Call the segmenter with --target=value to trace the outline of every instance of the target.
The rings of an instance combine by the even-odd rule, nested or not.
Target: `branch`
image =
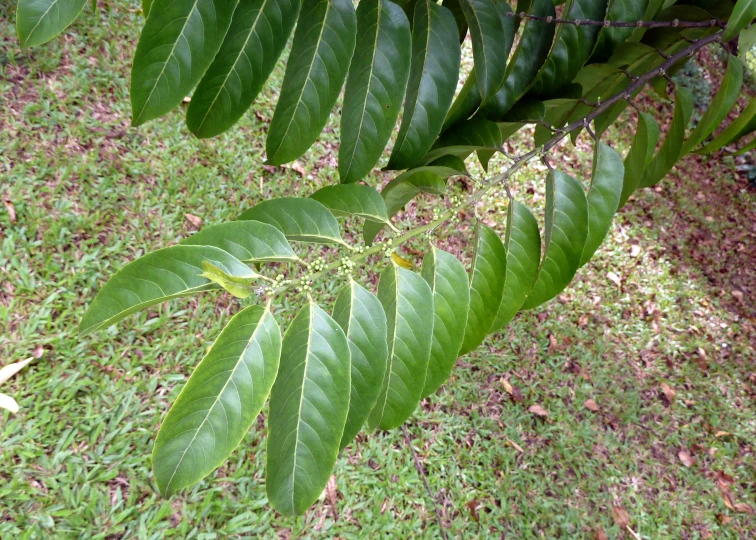
[[[580,19],[563,19],[549,16],[545,17],[527,14],[523,12],[518,13],[508,12],[506,16],[540,21],[548,23],[559,24],[568,24],[576,26],[586,25],[590,26],[646,28],[662,28],[666,27],[681,28],[698,28],[715,27],[726,28],[726,22],[718,19],[712,19],[708,21],[681,21],[677,19],[670,21],[637,21],[633,22],[623,21],[596,20]]]

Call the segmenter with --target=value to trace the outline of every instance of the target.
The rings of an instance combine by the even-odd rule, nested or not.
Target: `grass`
[[[127,261],[194,232],[186,213],[201,217],[206,225],[230,219],[262,198],[304,194],[334,181],[338,120],[301,162],[304,176],[289,168],[268,170],[262,166],[265,130],[283,73],[280,67],[254,108],[236,129],[208,142],[190,137],[179,111],[137,129],[129,129],[128,70],[141,20],[137,2],[99,2],[96,14],[89,8],[66,35],[29,52],[20,52],[12,30],[13,8],[0,6],[0,172],[3,198],[16,209],[14,222],[6,208],[0,215],[0,362],[23,360],[40,344],[46,352],[4,388],[19,400],[21,413],[0,415],[0,538],[107,538],[344,537],[438,537],[437,519],[400,430],[363,435],[341,455],[336,470],[338,497],[334,507],[326,497],[300,519],[283,518],[268,507],[264,491],[265,422],[262,417],[227,464],[196,486],[167,501],[158,495],[151,477],[149,455],[159,422],[191,370],[240,302],[218,294],[174,301],[80,340],[75,330],[81,315],[103,281]],[[661,188],[640,193],[619,216],[605,245],[560,298],[541,309],[519,315],[509,327],[459,362],[451,380],[419,409],[407,426],[450,535],[457,537],[511,536],[516,538],[591,537],[601,527],[611,538],[630,535],[613,519],[613,505],[630,515],[630,526],[641,538],[747,538],[756,535],[754,517],[728,509],[715,481],[720,471],[732,476],[734,501],[756,506],[754,338],[752,236],[737,237],[751,230],[756,202],[728,161],[708,163],[690,157]],[[542,204],[543,170],[536,165],[515,179],[517,195],[536,209]],[[469,218],[456,236],[443,231],[439,243],[464,256]],[[584,140],[575,152],[565,149],[573,171],[587,171],[591,153]],[[503,231],[502,214],[479,209],[485,219]],[[610,135],[624,151],[630,134],[625,130]],[[508,395],[504,381],[522,390],[521,402]],[[544,419],[528,411],[536,403],[550,414]],[[696,461],[685,467],[678,455],[685,449]],[[677,392],[671,402],[663,395],[662,382]],[[285,319],[294,307],[287,302],[279,312]],[[327,284],[322,291],[327,299],[337,284]],[[523,149],[529,142],[524,135],[513,143]],[[583,404],[594,399],[597,413]],[[741,303],[731,291],[746,293]]]

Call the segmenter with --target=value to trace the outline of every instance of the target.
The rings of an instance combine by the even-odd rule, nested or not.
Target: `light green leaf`
[[[421,274],[430,286],[433,296],[433,308],[434,318],[431,350],[425,382],[422,394],[423,398],[437,391],[449,376],[454,366],[463,341],[470,301],[470,295],[467,274],[461,262],[451,254],[433,246],[423,259]]]
[[[409,21],[401,8],[389,0],[362,0],[357,9],[357,27],[361,45],[355,49],[346,84],[341,121],[341,144],[339,150],[339,175],[342,183],[356,182],[370,172],[379,159],[395,126],[409,75],[411,40]]]
[[[295,254],[283,233],[276,226],[256,221],[232,221],[205,227],[197,233],[181,241],[180,245],[203,245],[214,246],[224,250],[243,262],[270,262],[274,261],[285,262],[302,262]]]
[[[258,306],[250,306],[236,314],[228,323],[194,371],[163,421],[157,436],[152,455],[153,470],[159,490],[164,497],[170,497],[173,493],[198,481],[222,464],[240,443],[255,421],[267,398],[277,373],[281,348],[281,337],[279,328],[269,309]]]
[[[77,18],[86,3],[86,0],[19,0],[16,13],[16,28],[21,46],[23,48],[39,45],[48,41],[59,34]]]
[[[472,41],[473,55],[476,72],[477,85],[483,102],[487,101],[498,89],[504,81],[506,70],[506,63],[509,51],[501,45],[513,38],[513,21],[505,27],[504,20],[501,11],[512,12],[507,3],[501,3],[496,0],[460,0],[460,5],[468,24]],[[509,37],[506,32],[511,32]]]
[[[557,296],[571,281],[579,267],[588,232],[588,207],[585,192],[577,180],[559,171],[555,171],[548,174],[546,185],[546,203],[544,253],[539,268],[538,278],[522,309],[532,309]]]
[[[708,137],[722,122],[734,107],[740,94],[743,81],[743,65],[737,57],[730,55],[727,68],[718,91],[712,100],[703,116],[686,140],[680,152],[680,157],[684,156]]]
[[[241,0],[233,15],[232,22],[218,53],[199,83],[187,110],[187,126],[199,138],[211,137],[226,131],[240,119],[255,100],[276,64],[296,21],[300,5],[300,0]]]
[[[624,167],[621,156],[612,148],[597,141],[594,151],[593,166],[590,189],[587,196],[588,208],[588,232],[582,254],[580,266],[584,265],[589,261],[608,233],[614,216],[619,208],[619,203],[623,187]]]
[[[737,118],[714,139],[695,152],[706,155],[717,151],[724,147],[733,143],[742,137],[754,132],[756,129],[756,98],[751,100],[747,108],[739,114]]]
[[[100,328],[108,326],[139,310],[167,300],[219,288],[213,282],[201,276],[203,260],[210,262],[231,276],[243,278],[252,278],[256,275],[250,268],[228,253],[218,248],[209,246],[186,246],[180,245],[165,248],[149,253],[130,263],[114,274],[104,285],[84,315],[79,328],[80,335],[84,335]]]
[[[685,137],[686,127],[691,117],[693,106],[693,96],[691,91],[679,85],[676,91],[675,109],[669,130],[661,147],[648,166],[639,184],[640,187],[651,187],[660,181],[672,168],[680,158]]]
[[[251,284],[251,279],[231,276],[213,264],[207,261],[202,261],[201,265],[203,270],[201,276],[213,282],[237,298],[244,299],[248,297],[252,294],[253,288]],[[258,277],[256,273],[254,277]]]
[[[599,31],[602,27],[593,25],[580,25],[562,24],[557,27],[554,43],[548,56],[540,70],[533,84],[532,93],[540,97],[545,98],[558,96],[560,91],[572,81],[591,55]],[[602,20],[606,12],[607,0],[569,0],[565,5],[566,20]]]
[[[624,162],[624,171],[623,187],[619,205],[620,209],[624,205],[637,188],[647,166],[653,157],[659,137],[659,126],[653,116],[642,112],[639,117],[638,124],[632,146]]]
[[[131,76],[132,125],[136,126],[167,113],[179,105],[197,84],[217,53],[228,30],[238,0],[153,0],[149,15],[142,30],[134,57]]]
[[[539,70],[549,53],[555,31],[555,24],[529,18],[525,23],[517,48],[508,65],[504,83],[490,100],[479,111],[483,117],[493,120],[501,120],[516,102],[525,94],[532,84]],[[533,0],[532,5],[528,13],[540,17],[555,17],[554,5],[551,0]]]
[[[343,184],[324,187],[309,196],[327,207],[336,217],[352,215],[359,216],[374,221],[389,223],[385,202],[380,193],[372,187],[361,184]]]
[[[756,16],[756,0],[738,0],[729,19],[721,40],[726,42],[736,37],[740,31],[747,27]]]
[[[268,500],[279,513],[286,515],[300,515],[315,502],[325,488],[336,461],[349,409],[350,393],[350,351],[347,339],[341,327],[324,311],[310,301],[294,319],[283,338],[280,368],[271,393],[268,426],[266,488]]]
[[[238,220],[252,220],[270,224],[282,231],[286,237],[291,240],[316,243],[334,243],[346,245],[341,238],[338,223],[332,213],[318,201],[308,198],[282,197],[280,198],[263,201],[240,215]]]
[[[356,34],[356,14],[351,0],[303,0],[302,6],[280,94],[266,140],[266,153],[269,164],[281,164],[294,160],[303,154],[317,138],[326,124],[343,85],[355,46]]]
[[[392,170],[409,168],[417,163],[431,147],[439,133],[454,96],[459,71],[461,50],[457,37],[458,32],[454,18],[449,10],[429,0],[419,0],[415,9],[412,32],[412,58],[402,121],[398,135],[386,168]]]
[[[501,303],[496,318],[490,332],[500,331],[517,314],[534,285],[537,278],[541,255],[541,239],[537,221],[526,206],[512,199],[508,208],[507,219],[507,227],[504,242],[504,246],[507,254],[506,267],[506,275]]]
[[[464,336],[464,340],[459,354],[463,355],[475,349],[481,344],[492,328],[502,301],[506,273],[507,255],[505,248],[499,236],[490,228],[479,222],[475,226],[474,248],[470,278],[470,304]]]
[[[398,427],[406,421],[418,405],[422,396],[431,349],[433,322],[433,295],[426,281],[417,274],[393,264],[382,272],[378,288],[378,298],[383,306],[387,318],[388,336],[388,364],[377,403],[371,412],[368,421],[370,428],[392,429]]]
[[[344,287],[337,297],[333,311],[333,318],[342,328],[347,338],[351,355],[351,390],[349,408],[346,424],[339,448],[343,449],[352,441],[362,428],[376,403],[387,368],[388,354],[386,315],[380,302],[374,295],[351,279],[349,284]]]

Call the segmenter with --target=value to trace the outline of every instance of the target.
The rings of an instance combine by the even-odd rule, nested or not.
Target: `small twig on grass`
[[[413,447],[405,426],[402,424],[402,429],[407,445],[411,451],[416,469],[422,478],[429,496],[433,504],[434,511],[444,540],[447,540],[447,533],[443,523],[442,517],[437,505],[435,496],[432,491],[423,468]]]

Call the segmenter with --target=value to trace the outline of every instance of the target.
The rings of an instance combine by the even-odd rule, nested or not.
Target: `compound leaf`
[[[269,309],[258,306],[251,306],[236,314],[228,323],[192,374],[162,423],[152,453],[153,470],[159,490],[164,497],[169,497],[175,492],[200,480],[224,462],[242,440],[255,421],[267,398],[277,373],[281,349],[281,336],[279,328]]]
[[[510,38],[507,34],[507,30],[512,31],[511,25],[505,26],[501,10],[511,11],[508,5],[499,7],[499,2],[495,0],[459,0],[460,5],[468,24],[472,41],[473,55],[476,72],[477,85],[483,102],[487,101],[498,89],[504,81],[508,51],[506,47],[502,47]]]
[[[295,254],[283,233],[276,227],[267,223],[255,221],[232,221],[205,227],[197,233],[181,241],[180,245],[203,245],[217,247],[229,253],[244,263],[259,262],[270,262],[274,261],[285,262],[292,261],[299,262],[300,260]]]
[[[350,391],[350,351],[346,336],[340,326],[324,311],[311,301],[300,310],[283,337],[280,367],[271,393],[267,449],[266,492],[271,505],[280,513],[286,515],[300,515],[315,502],[326,486],[336,460],[349,409]]]

